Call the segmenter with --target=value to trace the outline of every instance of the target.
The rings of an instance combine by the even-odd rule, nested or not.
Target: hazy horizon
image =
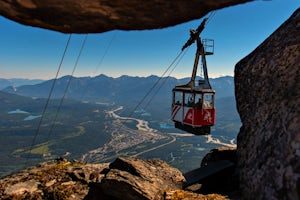
[[[94,78],[101,75],[104,75],[111,78],[119,78],[123,76],[134,77],[142,78],[146,78],[152,76],[162,77],[159,75],[151,74],[146,76],[130,75],[124,74],[116,77],[110,76],[106,74],[102,74],[102,73],[97,75],[91,76],[74,76],[72,77],[79,78]],[[0,79],[11,80],[15,79],[16,80],[41,80],[45,81],[55,79],[53,78],[48,79],[34,78],[30,78],[16,77],[8,78],[0,77]],[[220,75],[222,76],[213,77],[209,77],[210,79],[214,79],[224,77],[235,77],[232,75]],[[179,77],[169,76],[174,78],[178,79],[181,79],[190,78],[190,76],[183,77],[177,78]],[[60,76],[57,78],[59,79],[66,76],[71,76],[67,74],[66,75]],[[164,76],[164,77],[168,77],[168,76]]]

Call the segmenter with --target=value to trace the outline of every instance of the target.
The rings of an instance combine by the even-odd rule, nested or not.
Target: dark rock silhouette
[[[26,25],[34,26],[67,33],[98,33],[116,29],[127,30],[138,30],[162,28],[175,25],[192,20],[201,18],[210,11],[225,7],[243,3],[252,0],[212,0],[208,1],[190,0],[187,3],[180,0],[167,1],[161,0],[150,0],[141,2],[134,0],[127,0],[126,2],[119,0],[110,1],[102,0],[91,0],[87,1],[69,0],[60,1],[54,0],[49,1],[39,0],[24,0],[22,1],[0,1],[0,14],[5,17]]]
[[[300,199],[300,86],[300,8],[295,13],[259,46],[251,53],[237,64],[235,68],[235,91],[238,111],[243,124],[238,135],[238,147],[237,151],[240,174],[240,182],[243,195],[245,199]]]
[[[237,163],[236,148],[224,146],[215,149],[213,149],[202,159],[201,163],[201,167],[208,166],[208,167],[216,162],[221,161],[229,161],[233,163],[234,165],[233,166],[219,172],[215,174],[207,179],[202,181],[202,183],[201,187],[197,192],[204,194],[214,193],[223,194],[229,196],[235,195],[236,192],[238,192],[239,184],[238,170],[236,165]]]

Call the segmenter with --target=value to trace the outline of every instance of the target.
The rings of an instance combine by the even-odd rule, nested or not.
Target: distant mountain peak
[[[98,74],[100,75],[93,77],[96,78],[113,78],[111,77],[110,77],[104,74]]]

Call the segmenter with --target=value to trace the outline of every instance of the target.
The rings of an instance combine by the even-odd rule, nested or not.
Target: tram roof
[[[192,87],[194,88],[189,87],[185,87],[175,86],[177,87],[173,88],[173,91],[178,91],[192,93],[215,93],[215,90],[211,89],[205,89],[198,87]]]

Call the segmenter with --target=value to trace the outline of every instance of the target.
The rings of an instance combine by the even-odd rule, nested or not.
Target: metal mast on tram
[[[186,43],[184,45],[181,50],[183,51],[186,48],[192,44],[196,41],[197,45],[197,49],[195,58],[194,63],[193,70],[190,82],[185,85],[179,85],[179,87],[187,87],[194,88],[195,86],[195,81],[197,73],[199,58],[201,54],[201,59],[203,71],[203,80],[199,80],[199,85],[197,86],[201,89],[211,89],[211,86],[209,82],[205,55],[212,55],[213,53],[213,48],[212,51],[206,52],[203,44],[200,37],[201,32],[205,29],[205,24],[208,18],[205,18],[196,30],[192,29],[190,31],[190,37]],[[203,40],[206,41],[212,41],[213,43],[213,40]],[[213,45],[211,45],[207,47],[213,47]]]

